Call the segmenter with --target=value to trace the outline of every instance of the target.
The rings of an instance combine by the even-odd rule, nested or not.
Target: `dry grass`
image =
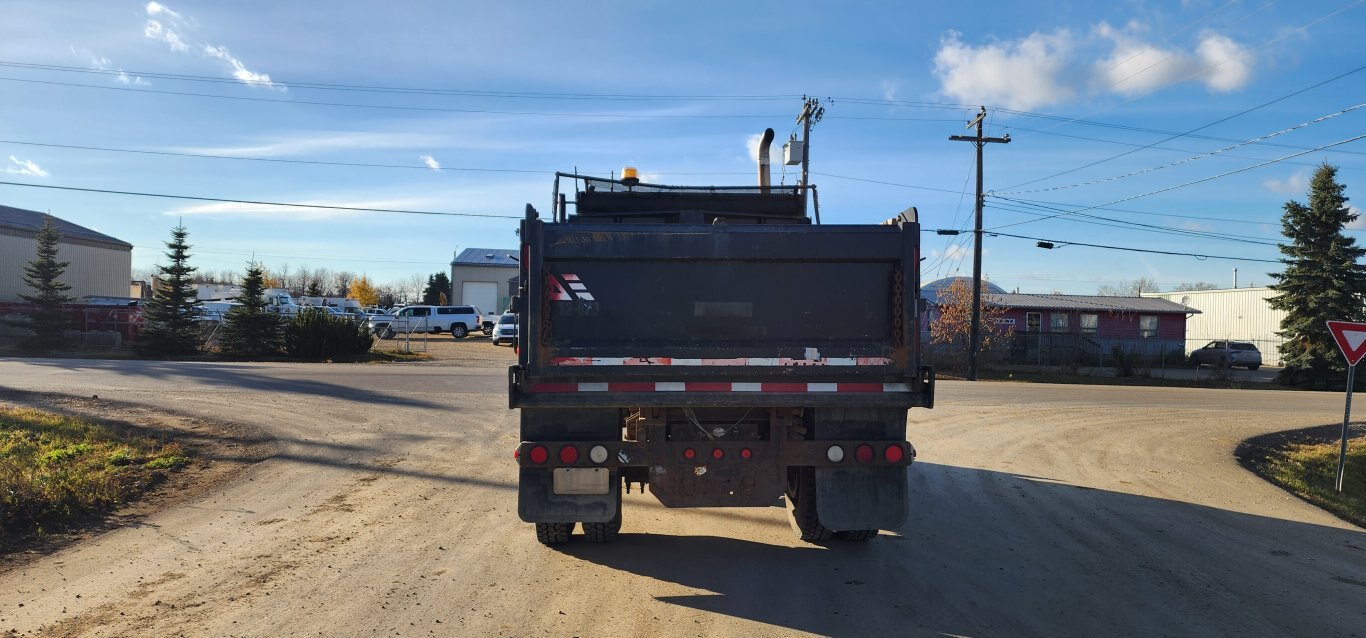
[[[1358,438],[1350,440],[1344,477],[1343,492],[1336,492],[1335,486],[1340,447],[1340,442],[1322,443],[1292,443],[1268,455],[1264,468],[1269,478],[1297,495],[1355,524],[1366,527],[1366,439]]]
[[[0,406],[0,542],[5,544],[29,536],[66,528],[90,516],[101,514],[129,501],[188,463],[188,453],[177,444],[146,437],[121,435],[104,426],[79,418],[31,409]]]

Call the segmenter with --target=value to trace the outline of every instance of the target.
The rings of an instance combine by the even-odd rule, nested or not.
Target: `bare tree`
[[[1172,289],[1177,292],[1190,291],[1213,290],[1219,289],[1219,286],[1215,284],[1207,282],[1201,282],[1187,283],[1183,282]]]
[[[1130,282],[1120,282],[1117,286],[1105,285],[1099,287],[1097,294],[1103,296],[1138,297],[1143,293],[1156,292],[1160,290],[1155,281],[1150,278],[1142,277]]]

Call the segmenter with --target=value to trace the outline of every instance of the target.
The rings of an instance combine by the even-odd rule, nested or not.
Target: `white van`
[[[435,333],[449,331],[454,338],[463,338],[472,331],[480,328],[482,321],[480,310],[473,306],[436,306],[419,305],[403,307],[394,315],[374,315],[369,318],[370,331],[382,338],[390,338],[397,334],[407,334],[417,332]]]

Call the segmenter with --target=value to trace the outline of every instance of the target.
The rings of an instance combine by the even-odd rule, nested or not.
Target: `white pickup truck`
[[[368,319],[371,332],[382,338],[387,339],[399,334],[450,332],[453,337],[462,338],[482,326],[481,310],[473,306],[439,306],[417,305],[404,307],[393,315],[373,315]]]

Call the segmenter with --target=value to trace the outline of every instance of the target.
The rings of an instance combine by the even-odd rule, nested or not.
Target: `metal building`
[[[129,295],[131,275],[131,244],[53,216],[53,224],[61,235],[57,256],[59,261],[70,262],[61,279],[72,287],[67,294],[77,299],[88,296],[115,297],[125,298]],[[17,301],[19,294],[32,294],[31,289],[22,280],[24,267],[36,257],[36,234],[43,224],[47,214],[0,205],[0,301]]]
[[[1145,293],[1143,296],[1166,299],[1201,311],[1188,320],[1186,334],[1186,347],[1190,352],[1216,340],[1248,341],[1255,344],[1262,355],[1264,366],[1282,366],[1279,347],[1284,340],[1277,334],[1286,312],[1271,308],[1267,300],[1277,294],[1266,286],[1213,290]]]
[[[502,312],[508,308],[513,291],[508,282],[518,274],[517,249],[467,248],[456,255],[451,263],[452,303],[459,305],[473,305],[486,315],[494,315]]]

